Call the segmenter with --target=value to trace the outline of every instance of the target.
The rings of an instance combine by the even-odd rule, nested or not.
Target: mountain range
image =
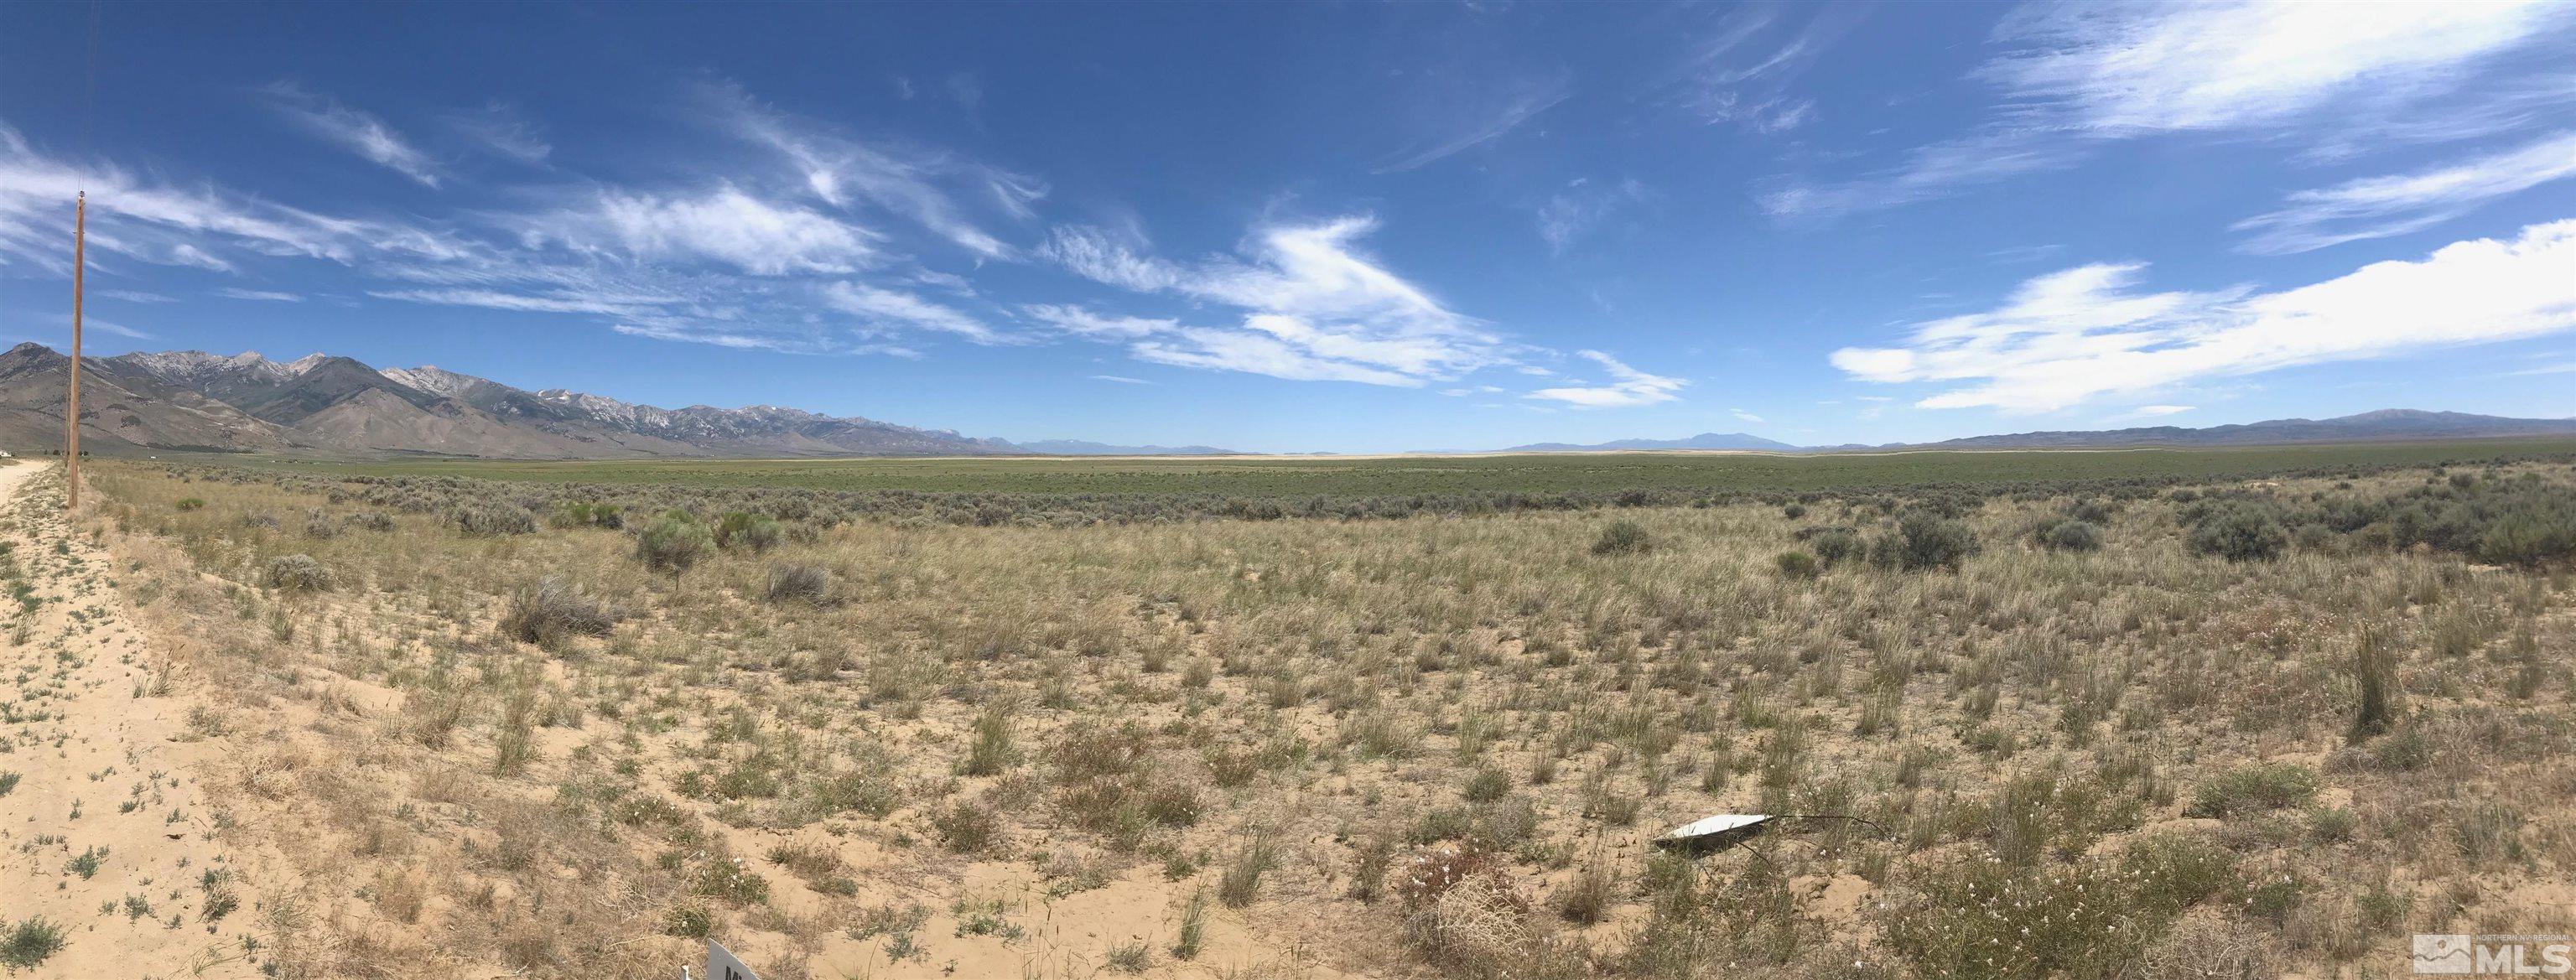
[[[1961,438],[1911,448],[2017,448],[2264,445],[2327,442],[2434,440],[2576,434],[2576,419],[2523,419],[2454,412],[2389,409],[2319,420],[2296,418],[2198,428],[2159,426],[2100,431],[2042,431]]]
[[[1800,447],[1739,433],[1707,433],[1679,440],[1631,439],[1583,445],[1540,443],[1512,447],[1499,452],[1597,452],[1651,450],[1726,450],[1807,453],[1915,449],[2000,449],[2180,447],[2383,441],[2415,441],[2576,434],[2576,419],[2523,419],[2453,412],[2389,409],[2320,420],[2286,419],[2198,428],[2163,426],[2103,430],[2045,431],[1979,436],[1925,443],[1852,444]]]
[[[1803,451],[1801,447],[1742,433],[1703,433],[1683,439],[1627,439],[1595,444],[1537,443],[1511,447],[1501,452],[1572,452],[1662,450],[1723,450],[1789,452]]]
[[[769,406],[661,408],[559,389],[530,391],[434,367],[376,369],[352,358],[317,354],[281,363],[254,353],[225,356],[180,350],[85,359],[82,370],[83,448],[107,454],[153,450],[331,455],[427,455],[546,459],[739,456],[992,455],[1059,453],[1094,455],[1223,453],[1210,447],[1123,447],[1089,443],[1035,443],[1025,447],[1002,440]],[[47,347],[26,342],[0,355],[0,447],[38,452],[59,445],[69,358]]]
[[[377,369],[351,358],[316,354],[281,363],[253,353],[226,356],[179,350],[85,359],[83,369],[83,448],[105,454],[176,451],[302,455],[423,455],[538,459],[926,455],[1223,455],[1231,451],[1207,446],[1121,446],[1065,439],[1018,442],[770,406],[661,408],[560,389],[530,391],[435,367]],[[2042,431],[1973,437],[1934,443],[1800,447],[1743,433],[1707,433],[1680,439],[1627,439],[1595,444],[1539,443],[1514,446],[1502,452],[1708,451],[1819,452],[1868,450],[2178,447],[2576,435],[2576,419],[2519,419],[2451,412],[2384,410],[2321,420],[2288,419],[2201,428],[2161,426],[2098,431]],[[39,453],[59,446],[69,359],[46,346],[26,342],[0,355],[0,449]]]

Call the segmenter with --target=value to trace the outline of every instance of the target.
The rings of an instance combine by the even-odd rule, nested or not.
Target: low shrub
[[[713,530],[714,543],[721,548],[745,548],[756,553],[764,552],[777,544],[783,536],[783,529],[779,522],[763,515],[741,511],[722,514]]]
[[[2319,788],[2318,778],[2312,770],[2294,763],[2248,763],[2200,783],[2185,814],[2194,817],[2223,817],[2262,813],[2292,807],[2304,806],[2313,799]]]
[[[289,591],[307,592],[328,590],[334,585],[334,577],[330,569],[307,554],[290,554],[271,559],[263,572],[263,582],[269,587]]]
[[[1827,568],[1863,557],[1865,549],[1860,534],[1851,527],[1832,526],[1802,529],[1796,537],[1806,542],[1821,566]]]
[[[65,946],[65,927],[42,916],[34,916],[19,921],[0,931],[0,964],[9,967],[12,971],[37,967]]]
[[[1003,830],[999,816],[990,802],[959,800],[933,812],[930,822],[944,844],[951,850],[966,854],[980,854],[996,848],[1003,840]]]
[[[1791,550],[1783,552],[1776,556],[1775,563],[1780,574],[1785,578],[1796,580],[1815,578],[1819,573],[1819,565],[1815,558],[1802,551]]]
[[[466,534],[490,536],[526,534],[537,531],[537,521],[528,511],[512,505],[484,502],[453,506],[446,515],[447,523]]]
[[[1618,520],[1607,525],[1590,549],[1594,555],[1619,555],[1641,553],[1651,549],[1651,540],[1644,528],[1632,521]]]
[[[2102,529],[2098,524],[2078,519],[2068,519],[2050,524],[2039,535],[2039,542],[2052,550],[2086,552],[2098,550],[2102,545]]]
[[[658,518],[638,535],[637,555],[650,569],[675,571],[684,570],[698,562],[716,547],[713,536],[709,529],[684,512],[675,509]]]
[[[1915,514],[1902,519],[1896,532],[1873,543],[1870,556],[1873,564],[1908,571],[1956,569],[1963,560],[1980,549],[1973,531],[1961,521],[1929,514]]]
[[[620,529],[625,525],[622,510],[617,504],[587,501],[563,501],[557,503],[548,520],[549,525],[558,528],[593,527]]]
[[[2278,556],[2289,544],[2289,535],[2271,509],[2249,505],[2238,505],[2209,511],[2193,524],[2186,541],[2194,553],[2219,557],[2234,562],[2269,560]]]

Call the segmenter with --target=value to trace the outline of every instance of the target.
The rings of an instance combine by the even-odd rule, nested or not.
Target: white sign
[[[720,943],[709,939],[705,972],[706,980],[758,980],[756,974]]]

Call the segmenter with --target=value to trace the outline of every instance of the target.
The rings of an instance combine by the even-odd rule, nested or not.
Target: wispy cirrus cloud
[[[2307,3],[2288,0],[2237,0],[2224,3],[2030,5],[2007,17],[1993,39],[2006,49],[1975,72],[2001,95],[1993,118],[1969,134],[1917,148],[1898,166],[1843,181],[1780,180],[1756,195],[1775,217],[1826,218],[1942,197],[2019,174],[2071,166],[2112,141],[2175,133],[2252,133],[2338,145],[2347,115],[2411,127],[2416,137],[2439,137],[2450,119],[2488,115],[2476,107],[2500,101],[2524,102],[2525,79],[2489,79],[2485,71],[2508,54],[2529,50],[2576,25],[2576,7],[2539,0],[2501,0],[2491,3]]]
[[[2385,261],[2317,284],[2269,293],[2243,287],[2205,292],[2142,292],[2133,288],[2145,267],[2135,264],[2090,265],[2032,279],[1997,310],[1917,324],[1903,347],[1837,349],[1830,362],[1856,379],[1884,383],[1968,383],[1921,398],[1923,408],[1989,407],[2012,412],[2044,412],[2073,406],[2107,395],[2144,392],[2195,379],[2244,375],[2310,364],[2389,356],[2432,348],[2519,339],[2576,329],[2576,219],[2527,226],[2514,238],[2458,241],[2416,261]]]
[[[1685,380],[1654,375],[1636,370],[1605,352],[1584,349],[1578,354],[1599,364],[1611,379],[1601,384],[1552,387],[1530,392],[1526,398],[1558,402],[1582,408],[1636,407],[1678,400],[1678,390],[1689,383]]]
[[[1817,117],[1816,100],[1795,93],[1792,84],[1860,18],[1848,8],[1820,7],[1815,15],[1793,25],[1779,7],[1733,6],[1706,28],[1693,32],[1675,79],[1668,86],[1670,103],[1705,123],[1734,125],[1759,133],[1779,133],[1805,126]]]
[[[280,114],[312,134],[433,189],[440,187],[444,168],[378,117],[343,105],[331,99],[305,91],[301,86],[287,80],[264,87],[262,92]]]
[[[1443,90],[1426,96],[1432,118],[1411,143],[1377,160],[1370,168],[1372,173],[1383,174],[1416,169],[1503,136],[1566,100],[1572,93],[1572,76],[1560,72],[1501,79],[1475,78],[1445,73],[1435,77],[1443,80]]]
[[[2568,21],[2565,5],[2541,0],[2502,0],[2486,3],[2402,2],[2343,4],[2242,0],[2230,3],[2025,6],[1998,27],[1997,39],[2013,49],[1985,65],[1978,74],[2000,85],[2017,115],[2072,122],[2094,132],[2116,136],[2184,130],[2232,130],[2283,123],[2365,92],[2382,103],[2450,91],[2465,82],[2464,67],[2542,38]]]
[[[870,144],[835,132],[831,127],[784,113],[753,98],[737,84],[705,84],[696,91],[696,102],[711,125],[778,154],[800,175],[806,192],[837,209],[869,205],[896,214],[977,255],[989,258],[1013,258],[1018,250],[982,228],[961,201],[960,192],[968,192],[1016,221],[1034,216],[1030,206],[1049,192],[1044,181],[949,153],[926,151],[886,142]]]
[[[436,305],[463,306],[519,312],[584,313],[615,317],[632,317],[649,312],[655,304],[617,301],[593,297],[565,295],[540,295],[491,289],[446,288],[442,289],[406,289],[370,291],[369,295],[379,298]]]
[[[39,151],[14,129],[0,123],[0,264],[23,264],[55,276],[69,277],[71,265],[59,244],[71,235],[72,209],[66,204],[81,190],[91,194],[89,244],[94,254],[153,264],[230,271],[236,259],[255,257],[307,257],[348,264],[362,257],[415,257],[447,255],[459,246],[445,233],[376,220],[331,216],[223,191],[211,185],[182,186],[101,162],[71,160]]]
[[[1134,339],[1178,330],[1181,325],[1177,320],[1148,318],[1098,313],[1080,306],[1065,304],[1032,304],[1022,308],[1023,312],[1035,320],[1063,331],[1088,338],[1111,340]]]
[[[870,328],[889,333],[905,328],[918,328],[954,334],[980,344],[1010,343],[1010,338],[974,317],[955,309],[906,292],[849,281],[829,283],[822,292],[826,302],[833,308],[858,317]]]
[[[797,273],[847,274],[873,263],[882,234],[806,207],[756,197],[728,183],[694,194],[603,189],[578,206],[509,221],[526,242],[563,248],[580,254],[642,261],[713,260],[754,275],[775,276]]]
[[[323,258],[369,281],[354,292],[369,299],[508,312],[584,316],[631,336],[797,353],[921,355],[919,338],[936,334],[988,345],[1023,340],[976,312],[977,290],[963,275],[921,265],[911,247],[930,238],[964,243],[978,261],[1012,253],[996,239],[976,239],[958,201],[972,198],[981,213],[1026,217],[1045,190],[1035,179],[926,150],[877,156],[727,89],[745,115],[735,120],[770,150],[809,151],[814,170],[797,170],[786,188],[762,183],[760,168],[731,167],[737,177],[694,188],[590,181],[498,188],[502,205],[430,215],[338,216],[224,191],[212,182],[180,183],[48,155],[0,124],[0,264],[68,276],[69,197],[82,187],[90,190],[90,257],[104,273],[122,259],[274,280],[273,260]],[[387,166],[423,162],[389,148],[411,146],[369,117],[283,83],[266,91],[280,111],[369,151]],[[496,154],[544,164],[540,131],[509,106],[494,106],[450,127],[481,139]],[[285,302],[302,297],[245,283],[210,291],[226,298]],[[934,301],[914,291],[924,286],[959,299]]]
[[[475,110],[454,112],[441,117],[441,121],[450,131],[484,152],[526,165],[543,165],[554,150],[542,130],[512,103],[495,100]]]
[[[1254,229],[1241,255],[1180,264],[1138,253],[1097,229],[1058,229],[1046,253],[1074,272],[1137,292],[1163,292],[1237,308],[1243,315],[1237,326],[1194,326],[1171,320],[1108,316],[1077,307],[1032,308],[1031,315],[1076,335],[1127,341],[1131,355],[1156,363],[1261,374],[1293,380],[1334,380],[1414,388],[1510,360],[1506,344],[1473,319],[1448,308],[1359,249],[1359,242],[1377,227],[1369,216],[1349,216],[1321,221],[1277,223]]]
[[[1038,254],[1085,278],[1133,291],[1152,292],[1175,288],[1184,273],[1180,267],[1144,252],[1149,247],[1139,234],[1117,232],[1095,226],[1067,226],[1054,229]]]
[[[2231,230],[2254,232],[2240,247],[2240,251],[2273,255],[2303,252],[2352,241],[2389,237],[2425,229],[2452,219],[2486,203],[2547,183],[2576,175],[2576,132],[2561,132],[2514,149],[2473,160],[2414,173],[2357,179],[2327,188],[2291,193],[2282,209],[2240,221]]]
[[[241,300],[279,302],[302,302],[305,297],[297,293],[269,290],[256,290],[233,287],[223,287],[215,290],[215,294],[222,297]]]
[[[1584,179],[1575,180],[1567,188],[1552,195],[1535,210],[1538,232],[1554,252],[1560,253],[1608,220],[1621,209],[1646,199],[1649,195],[1643,184],[1631,177],[1612,184],[1604,184]]]
[[[97,331],[126,338],[143,340],[154,339],[154,334],[91,315],[84,315],[81,322],[82,328],[86,331]],[[70,314],[67,312],[51,318],[67,331],[72,321]]]

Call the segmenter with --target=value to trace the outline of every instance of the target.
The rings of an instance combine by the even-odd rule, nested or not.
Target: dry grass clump
[[[771,602],[799,601],[816,604],[828,602],[833,594],[834,578],[829,570],[819,565],[790,563],[778,563],[770,566],[763,595]]]
[[[533,586],[520,589],[513,593],[508,612],[501,621],[500,628],[505,636],[551,649],[558,648],[573,637],[593,637],[606,635],[614,625],[614,619],[600,602],[562,575],[547,575]]]

